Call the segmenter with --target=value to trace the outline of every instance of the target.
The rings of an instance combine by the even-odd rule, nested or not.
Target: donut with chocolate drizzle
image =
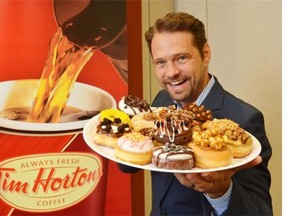
[[[191,141],[192,137],[192,118],[187,117],[186,115],[182,115],[179,111],[179,110],[176,112],[170,112],[166,114],[164,119],[162,120],[156,120],[154,123],[154,133],[153,138],[157,141],[163,144],[169,143],[173,143],[179,145],[184,145]]]
[[[166,144],[162,146],[154,148],[152,156],[152,162],[155,166],[159,168],[170,169],[174,169],[183,170],[192,169],[194,166],[194,154],[192,149],[188,147],[180,145],[177,145],[173,143],[169,143],[171,144]]]
[[[125,98],[125,96],[119,101],[118,105],[120,110],[131,116],[133,116],[137,114],[144,113],[152,112],[151,108],[149,104],[146,100],[138,98],[138,97],[130,95],[126,96]]]

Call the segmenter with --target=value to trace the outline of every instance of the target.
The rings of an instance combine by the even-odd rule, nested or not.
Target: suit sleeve
[[[134,173],[139,171],[140,169],[132,167],[119,163],[118,164],[117,163],[118,167],[122,172],[127,173]]]
[[[270,158],[272,153],[271,147],[265,132],[264,124],[264,120],[263,116],[261,112],[257,111],[252,113],[251,115],[246,115],[239,123],[243,128],[255,136],[261,143],[262,149],[260,154],[263,160],[262,163],[255,167],[239,171],[234,175],[232,179],[233,183],[233,188],[229,204],[227,210],[224,214],[227,215],[273,215],[273,213],[271,201],[271,197],[269,191],[271,183],[271,178],[270,173],[267,167]]]

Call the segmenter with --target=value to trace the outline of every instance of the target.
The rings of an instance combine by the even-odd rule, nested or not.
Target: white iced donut
[[[123,96],[119,102],[118,101],[118,106],[120,110],[124,112],[130,116],[132,116],[143,113],[148,113],[152,111],[149,104],[144,100],[134,96],[130,95],[126,96]]]
[[[142,165],[147,164],[151,162],[152,155],[152,151],[154,147],[153,141],[148,137],[136,132],[130,132],[132,133],[127,133],[125,134],[117,140],[117,143],[115,149],[115,157],[123,161],[129,162],[135,164]]]

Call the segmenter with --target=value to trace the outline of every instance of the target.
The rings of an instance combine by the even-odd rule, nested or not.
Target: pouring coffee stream
[[[100,50],[105,53],[121,76],[126,83],[128,79],[127,60],[126,7],[126,0],[120,0],[115,1],[95,0],[91,1],[84,0],[80,1],[76,0],[54,0],[54,12],[58,27],[56,32],[51,40],[48,56],[45,64],[34,100],[27,121],[31,122],[48,123],[55,123],[59,121],[60,116],[64,110],[74,84],[78,76],[82,69],[92,56],[95,50]]]
[[[111,61],[126,83],[128,79],[127,52],[127,40],[126,17],[126,0],[109,1],[105,0],[85,0],[81,1],[73,0],[54,0],[54,13],[58,26],[61,27],[63,33],[68,39],[71,42],[78,46],[85,47],[91,47],[94,49],[100,49]]]

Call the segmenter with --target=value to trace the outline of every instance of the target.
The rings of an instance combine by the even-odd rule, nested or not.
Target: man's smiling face
[[[170,94],[173,99],[179,102],[183,105],[194,102],[207,84],[209,80],[208,70],[208,66],[210,58],[210,49],[207,43],[203,49],[204,57],[202,60],[198,49],[193,44],[193,35],[188,32],[160,32],[162,33],[157,33],[153,36],[151,47],[153,62],[157,78],[161,84]]]

